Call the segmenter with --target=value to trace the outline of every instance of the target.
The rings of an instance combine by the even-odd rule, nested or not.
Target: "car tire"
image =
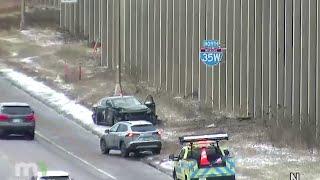
[[[5,139],[7,135],[5,132],[0,132],[0,139]]]
[[[120,145],[121,155],[123,157],[128,157],[129,156],[129,152],[125,146],[126,145],[122,142]]]
[[[140,151],[134,151],[134,156],[137,157],[141,157],[142,155]]]
[[[101,125],[102,118],[103,116],[102,112],[97,112],[96,119],[96,123],[97,125]]]
[[[153,155],[159,155],[161,151],[160,147],[159,149],[156,149],[152,151]]]
[[[100,143],[100,149],[102,154],[109,154],[110,149],[108,148],[105,140],[101,140]]]
[[[33,131],[29,132],[28,131],[27,136],[28,140],[34,140],[35,134],[35,132]]]

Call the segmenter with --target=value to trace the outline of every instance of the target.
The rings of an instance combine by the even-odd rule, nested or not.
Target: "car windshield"
[[[132,97],[125,97],[121,98],[113,99],[112,101],[114,105],[114,106],[119,107],[128,107],[136,105],[141,105],[141,104],[136,98]]]
[[[49,176],[47,177],[41,177],[40,180],[69,180],[69,177],[67,176],[51,177]]]
[[[12,115],[19,115],[17,114],[21,115],[20,114],[22,115],[31,114],[32,112],[31,108],[27,106],[4,106],[2,109],[2,113]]]
[[[135,125],[131,127],[131,130],[135,132],[145,132],[152,131],[156,131],[156,129],[153,125],[149,124],[145,124],[147,125]]]

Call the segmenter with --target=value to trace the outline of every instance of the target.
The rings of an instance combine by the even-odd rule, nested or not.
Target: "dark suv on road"
[[[34,138],[35,126],[35,117],[34,112],[28,104],[24,103],[21,103],[11,102],[9,103],[0,103],[0,137],[3,137],[7,135],[14,134],[20,134],[27,135],[29,139],[33,140]]]

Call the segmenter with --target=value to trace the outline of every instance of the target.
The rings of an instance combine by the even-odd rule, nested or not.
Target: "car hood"
[[[128,113],[139,112],[143,112],[148,111],[149,108],[147,106],[140,104],[142,105],[138,105],[123,107],[118,107],[122,110],[119,112],[124,113]]]

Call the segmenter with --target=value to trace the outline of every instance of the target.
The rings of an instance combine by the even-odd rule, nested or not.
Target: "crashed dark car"
[[[92,118],[95,124],[100,125],[112,126],[113,125],[120,121],[146,120],[154,124],[157,124],[157,119],[155,107],[155,103],[152,96],[148,95],[144,103],[141,103],[136,97],[132,96],[119,96],[107,97],[103,98],[99,101],[93,107],[93,113]]]

